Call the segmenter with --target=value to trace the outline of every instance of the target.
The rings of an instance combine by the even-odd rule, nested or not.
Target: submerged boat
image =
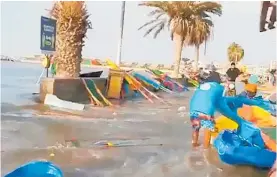
[[[103,72],[104,71],[95,71],[97,72],[92,72],[80,74],[79,78],[80,77],[100,77]]]

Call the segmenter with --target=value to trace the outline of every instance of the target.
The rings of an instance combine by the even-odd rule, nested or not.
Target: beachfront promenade
[[[153,69],[158,69],[166,73],[171,74],[173,70],[173,65],[155,64],[147,63],[129,62],[131,63],[123,62],[120,65],[122,69],[127,70],[143,70],[147,67]],[[250,74],[255,74],[262,75],[267,74],[268,69],[271,69],[276,68],[276,62],[270,62],[270,64],[264,66],[258,65],[244,65],[248,68],[247,69]],[[103,68],[109,68],[104,60],[96,59],[83,59],[82,63],[82,67]],[[27,57],[22,57],[19,59],[13,59],[13,61],[32,63],[41,63],[42,59],[41,55],[36,55]],[[229,62],[225,62],[223,63],[214,63],[219,73],[224,74],[228,68],[229,66]],[[189,65],[183,61],[181,61],[180,68],[180,73],[184,73],[189,67],[190,69],[190,65]],[[205,68],[208,64],[203,63],[199,63],[199,67],[201,67]],[[1,55],[1,60],[2,58],[6,59],[8,57],[6,56],[2,57]]]

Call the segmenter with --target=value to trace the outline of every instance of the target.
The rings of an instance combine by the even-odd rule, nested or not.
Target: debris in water
[[[107,146],[111,147],[115,145],[111,142],[107,142]]]
[[[184,106],[182,106],[178,108],[178,112],[182,112],[186,111],[186,107]]]
[[[65,140],[66,146],[67,147],[80,147],[80,143],[76,138],[72,138],[69,140]]]

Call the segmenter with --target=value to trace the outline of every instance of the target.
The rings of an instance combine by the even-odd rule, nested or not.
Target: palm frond
[[[145,37],[149,34],[155,29],[159,26],[165,25],[164,24],[164,21],[162,21],[158,23],[153,26],[147,30],[145,34],[144,33],[144,37]],[[159,28],[160,28],[161,27],[159,27]],[[163,27],[162,26],[162,28],[163,28]],[[160,31],[161,31],[161,30],[160,29]]]
[[[165,25],[165,23],[162,23],[159,27],[154,34],[153,38],[154,36],[154,40],[160,32],[164,29]]]
[[[146,23],[137,29],[140,30],[147,26],[156,22],[161,21],[159,20],[156,19],[152,20]]]
[[[156,9],[152,11],[147,15],[149,16],[153,16],[157,14],[163,13],[165,12],[160,9]]]
[[[196,4],[196,8],[195,8],[197,13],[206,12],[214,14],[220,16],[222,15],[222,5],[216,2],[200,2]]]
[[[140,6],[144,6],[156,9],[149,13],[149,16],[153,16],[157,19],[164,15],[167,15],[167,20],[163,19],[163,23],[160,21],[154,20],[147,23],[143,25],[140,29],[153,23],[158,23],[146,31],[146,35],[154,31],[154,39],[166,26],[170,31],[170,36],[172,40],[175,33],[182,37],[189,45],[199,45],[208,40],[209,40],[212,34],[212,30],[214,25],[211,16],[212,14],[220,16],[222,13],[222,7],[219,3],[213,2],[207,2],[185,1],[147,1],[139,4]]]

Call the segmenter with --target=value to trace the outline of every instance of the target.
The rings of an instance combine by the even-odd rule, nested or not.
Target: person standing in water
[[[204,128],[204,148],[208,148],[210,145],[211,136],[211,132],[215,132],[215,126],[214,115],[216,110],[215,107],[218,98],[221,97],[224,91],[224,87],[219,84],[215,82],[206,82],[208,83],[201,84],[195,91],[190,101],[190,118],[193,130],[192,137],[192,145],[195,147],[200,145],[198,141],[199,139],[199,132],[201,128]]]

